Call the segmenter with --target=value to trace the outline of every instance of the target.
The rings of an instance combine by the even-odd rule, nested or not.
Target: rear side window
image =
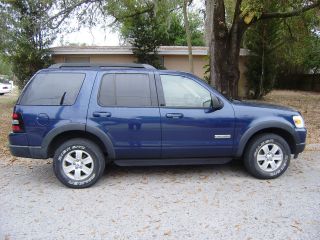
[[[19,103],[22,105],[47,105],[51,106],[60,105],[73,105],[81,88],[85,75],[81,73],[41,73],[36,75],[34,79],[30,83],[25,90],[21,98]]]
[[[138,73],[136,74],[106,74],[102,79],[99,95],[99,104],[102,106],[116,106],[139,107],[144,107],[151,106],[152,102],[151,99],[150,80],[148,74],[142,74]]]

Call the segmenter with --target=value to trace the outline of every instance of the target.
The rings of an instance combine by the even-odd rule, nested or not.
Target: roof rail
[[[128,68],[147,69],[156,69],[156,68],[148,64],[144,64],[126,63],[93,63],[95,64],[89,63],[57,63],[59,64],[54,64],[49,67],[55,69],[60,68],[58,69],[65,68],[109,68]]]

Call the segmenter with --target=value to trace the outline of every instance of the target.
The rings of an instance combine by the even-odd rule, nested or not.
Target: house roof
[[[132,51],[131,46],[65,46],[61,47],[55,47],[51,48],[53,55],[114,55],[112,54],[119,55],[133,55]],[[158,55],[188,55],[188,46],[161,46],[158,51]],[[193,47],[192,50],[194,56],[204,56],[208,55],[208,47]],[[250,52],[246,49],[240,49],[240,56],[247,56]]]

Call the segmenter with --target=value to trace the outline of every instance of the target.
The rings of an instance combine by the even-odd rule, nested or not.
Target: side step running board
[[[181,159],[129,159],[131,160],[124,159],[114,160],[114,163],[119,166],[160,166],[181,165],[195,165],[216,164],[224,164],[229,162],[233,159],[231,158],[185,158]]]

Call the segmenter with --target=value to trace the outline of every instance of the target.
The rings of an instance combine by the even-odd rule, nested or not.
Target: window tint
[[[99,101],[100,105],[105,106],[117,106],[140,107],[151,106],[151,99],[150,82],[148,74],[107,74],[103,77],[99,95]]]
[[[76,73],[50,73],[44,74],[41,73],[35,76],[35,77],[25,90],[20,102],[21,105],[70,105],[74,104],[83,82],[86,74]]]
[[[169,107],[183,107],[198,108],[202,108],[210,106],[211,102],[211,96],[209,91],[196,82],[190,79],[181,76],[167,75],[161,75],[161,81],[164,93],[165,105]]]

